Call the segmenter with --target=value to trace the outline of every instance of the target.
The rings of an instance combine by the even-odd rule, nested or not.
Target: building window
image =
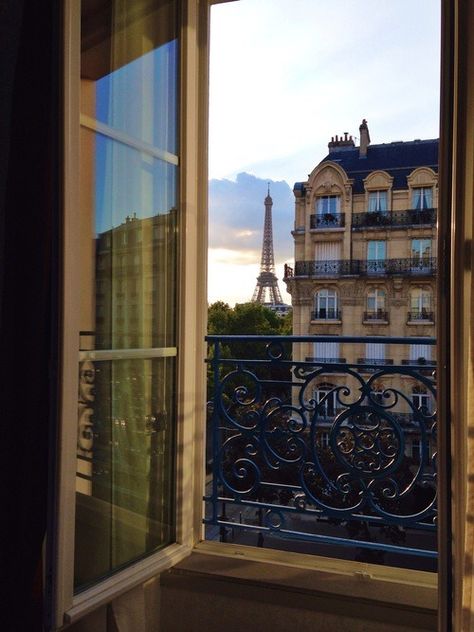
[[[331,214],[335,214],[340,213],[340,196],[336,195],[329,196],[324,196],[316,198],[316,214],[320,215]]]
[[[329,447],[329,445],[330,437],[329,432],[322,431],[319,436],[319,447],[324,449]]]
[[[378,191],[369,191],[369,203],[368,212],[380,212],[387,211],[387,200],[388,196],[386,190]]]
[[[410,346],[410,362],[423,364],[431,361],[432,355],[432,345],[414,344]]]
[[[431,258],[432,248],[432,239],[413,239],[411,243],[411,256],[413,260],[418,261],[426,261]]]
[[[386,345],[383,343],[366,343],[366,359],[368,363],[382,363],[385,361],[386,349]]]
[[[386,292],[382,289],[375,288],[368,291],[367,298],[367,310],[365,314],[365,320],[377,319],[378,320],[387,320],[386,303]]]
[[[432,187],[419,187],[412,189],[412,208],[418,210],[424,209],[433,208],[433,192]]]
[[[341,318],[338,308],[338,296],[336,290],[328,289],[322,289],[317,292],[315,296],[315,310],[313,315],[314,319],[323,319],[328,320]]]
[[[328,419],[333,419],[337,411],[337,393],[335,389],[335,385],[330,383],[321,383],[316,388],[314,392],[314,397],[315,401],[318,405],[317,411],[319,416]],[[321,445],[321,447],[326,447],[329,445],[329,433],[323,433],[328,435],[328,441],[326,446]]]
[[[384,272],[386,267],[386,241],[382,240],[371,240],[367,242],[367,274],[379,274]]]
[[[430,393],[428,393],[427,389],[421,386],[414,386],[412,392],[412,402],[415,409],[420,411],[423,415],[427,415],[431,414],[432,410],[432,398]]]
[[[339,342],[325,342],[319,341],[314,344],[314,359],[329,362],[339,361]]]
[[[411,291],[410,298],[410,307],[409,320],[413,321],[422,320],[426,320],[431,321],[433,318],[432,293],[430,288],[416,288]]]

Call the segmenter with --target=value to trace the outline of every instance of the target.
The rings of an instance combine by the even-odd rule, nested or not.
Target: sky
[[[358,128],[363,118],[367,118],[372,143],[439,137],[440,1],[435,0],[239,0],[213,6],[211,12],[211,30],[209,186],[209,301],[222,300],[231,303],[250,301],[259,271],[263,231],[264,205],[268,182],[273,200],[273,221],[276,271],[284,302],[291,302],[282,280],[284,263],[293,261],[293,243],[291,235],[294,219],[293,183],[303,180],[327,154],[327,144],[332,136],[348,132],[358,139]]]

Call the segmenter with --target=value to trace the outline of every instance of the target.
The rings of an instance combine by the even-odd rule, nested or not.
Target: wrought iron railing
[[[253,536],[260,547],[267,538],[271,547],[288,548],[297,540],[299,549],[324,554],[329,545],[332,557],[342,550],[358,559],[380,560],[372,555],[386,555],[400,565],[400,553],[421,561],[436,557],[436,414],[417,407],[411,393],[424,391],[432,400],[435,411],[436,389],[434,374],[413,366],[396,365],[369,360],[364,366],[374,370],[367,374],[355,363],[306,362],[297,359],[305,356],[304,349],[316,342],[336,342],[341,344],[384,343],[387,347],[414,344],[435,345],[434,338],[408,338],[314,336],[208,336],[210,405],[208,426],[211,445],[208,454],[209,474],[205,497],[207,537],[242,541],[248,544]],[[411,449],[414,440],[422,442],[420,451]],[[328,408],[335,411],[335,416],[328,420]]]
[[[341,311],[337,309],[331,308],[321,308],[312,312],[311,317],[312,320],[341,320]]]
[[[388,322],[388,312],[384,310],[380,309],[375,309],[373,310],[365,311],[363,317],[363,321],[371,321],[375,320]]]
[[[335,228],[344,227],[345,223],[345,213],[325,213],[323,214],[314,214],[310,216],[310,229],[320,229]]]
[[[415,359],[402,359],[402,365],[406,366],[410,365],[415,366],[421,365],[432,366],[436,366],[436,360],[429,359],[422,357]]]
[[[394,360],[389,358],[375,358],[377,359],[369,358],[358,358],[357,360],[357,364],[370,365],[384,366],[385,365],[392,365],[394,364]]]
[[[285,270],[285,279],[291,276],[324,277],[355,276],[385,276],[389,275],[412,276],[428,276],[436,274],[437,264],[437,259],[433,257],[424,257],[422,258],[405,258],[374,260],[341,260],[309,261],[296,261],[294,269],[287,266]]]
[[[309,356],[305,358],[305,362],[310,363],[321,365],[330,364],[345,364],[346,362],[346,358],[325,358]]]
[[[432,311],[420,310],[417,310],[408,312],[408,322],[421,321],[427,321],[434,322],[434,314]]]
[[[400,211],[381,211],[358,213],[352,214],[352,230],[359,230],[372,227],[385,227],[389,228],[427,225],[432,227],[436,222],[436,217],[437,213],[435,208],[425,209],[411,209]]]

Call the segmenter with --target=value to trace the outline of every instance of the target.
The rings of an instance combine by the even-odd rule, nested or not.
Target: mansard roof
[[[366,157],[359,157],[359,147],[334,149],[320,162],[331,161],[340,165],[346,172],[349,178],[354,179],[353,193],[364,193],[364,179],[372,172],[378,170],[385,171],[394,178],[393,189],[408,189],[407,176],[415,169],[421,167],[428,167],[437,173],[438,169],[438,139],[430,139],[428,140],[417,140],[406,142],[397,142],[369,145]]]

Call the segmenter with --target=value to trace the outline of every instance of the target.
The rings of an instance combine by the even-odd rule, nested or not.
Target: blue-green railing
[[[255,533],[260,544],[268,537],[318,544],[436,558],[436,387],[433,366],[402,362],[410,345],[435,345],[434,338],[406,338],[311,336],[209,336],[209,419],[208,478],[205,522],[216,536],[224,540],[236,532]],[[344,346],[344,356],[355,358],[352,363],[307,359],[308,343],[338,343]],[[368,343],[385,344],[394,360],[390,364],[356,358],[356,350]]]

